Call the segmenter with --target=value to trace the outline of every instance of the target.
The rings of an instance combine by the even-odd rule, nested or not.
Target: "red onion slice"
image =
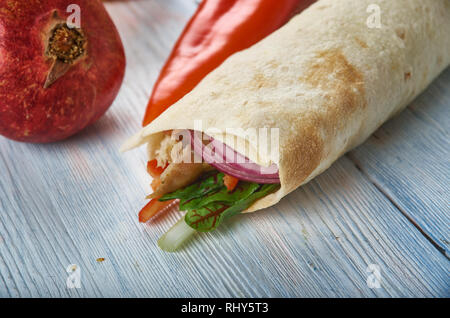
[[[280,183],[279,173],[277,165],[273,164],[269,167],[264,167],[249,160],[248,158],[237,152],[225,144],[211,137],[207,136],[212,142],[207,146],[204,145],[200,136],[200,138],[192,131],[190,131],[191,141],[191,145],[195,154],[201,156],[204,161],[222,172],[235,177],[241,180],[264,184],[275,184]],[[215,153],[211,153],[211,147]]]

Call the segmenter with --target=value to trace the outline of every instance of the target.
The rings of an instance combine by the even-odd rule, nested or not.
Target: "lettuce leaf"
[[[203,178],[187,187],[178,190],[171,193],[166,194],[159,199],[159,201],[165,201],[175,199],[179,199],[184,202],[197,198],[200,198],[212,192],[216,192],[224,187],[223,178],[225,174],[216,172],[212,174],[208,174]]]
[[[257,200],[277,190],[280,186],[279,184],[260,184],[249,182],[240,181],[236,187],[232,192],[229,193],[223,182],[224,174],[217,172],[206,176],[195,183],[182,189],[176,191],[165,195],[158,200],[163,201],[175,199],[180,199],[180,210],[187,211],[185,218],[186,223],[194,229],[201,232],[205,232],[213,230],[223,222],[227,218],[242,212],[250,206]]]
[[[249,196],[257,190],[260,186],[259,184],[248,182],[239,182],[235,189],[231,192],[228,192],[227,188],[224,185],[219,191],[213,192],[209,195],[189,200],[183,200],[180,204],[180,210],[187,210],[199,208],[206,206],[211,203],[215,202],[219,202],[231,205],[236,202],[240,200]]]
[[[246,197],[236,201],[230,206],[220,202],[212,202],[200,208],[188,210],[185,216],[185,222],[191,227],[200,232],[207,232],[215,229],[226,219],[240,213],[252,205],[257,200],[277,190],[281,186],[278,184],[267,184],[261,185],[257,184],[259,189],[255,192]]]

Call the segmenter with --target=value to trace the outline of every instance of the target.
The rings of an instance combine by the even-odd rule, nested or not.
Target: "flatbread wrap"
[[[280,184],[277,189],[259,198],[241,212],[253,212],[273,205],[289,193],[321,173],[343,154],[360,144],[387,120],[402,110],[436,78],[450,63],[450,0],[320,0],[268,37],[247,50],[235,54],[202,80],[197,87],[124,144],[121,150],[128,150],[147,143],[149,160],[157,159],[161,165],[167,165],[171,157],[160,158],[162,153],[168,153],[177,141],[170,142],[170,133],[177,130],[200,131],[232,148],[238,153],[244,153],[250,161],[263,167],[277,166]],[[244,134],[234,133],[236,144],[228,144],[230,128],[246,129],[261,128],[278,129],[278,153],[261,151],[256,140]],[[195,172],[184,182],[169,190],[180,189],[197,180],[205,172],[198,168],[201,163],[190,163],[182,171],[190,171],[189,165],[195,166]]]

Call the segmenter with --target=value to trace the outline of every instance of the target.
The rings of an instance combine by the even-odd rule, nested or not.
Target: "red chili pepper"
[[[175,200],[166,201],[162,202],[157,199],[152,199],[139,213],[139,222],[144,223],[151,219],[154,216],[160,211],[164,209],[174,202]]]
[[[293,16],[311,5],[316,0],[203,0],[196,12],[189,22],[178,40],[155,85],[147,108],[143,123],[144,126],[150,123],[163,112],[189,92],[208,74],[234,53],[250,47],[282,26]]]

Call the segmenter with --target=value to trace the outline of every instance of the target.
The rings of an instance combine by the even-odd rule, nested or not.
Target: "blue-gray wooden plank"
[[[191,2],[179,0],[110,3],[108,8],[117,24],[126,46],[128,66],[124,85],[111,110],[97,123],[79,135],[64,142],[50,145],[29,145],[0,139],[0,297],[27,296],[99,297],[104,296],[128,297],[159,296],[171,297],[252,296],[442,296],[449,296],[449,262],[380,191],[346,157],[342,158],[329,170],[311,183],[288,196],[274,207],[256,214],[239,216],[214,233],[200,235],[177,254],[166,254],[156,247],[155,241],[179,216],[174,210],[164,219],[160,218],[150,225],[139,224],[135,213],[144,203],[144,198],[150,182],[144,171],[146,158],[144,148],[122,155],[116,152],[123,140],[137,129],[153,82],[172,45],[195,6]],[[81,289],[68,289],[66,285],[68,264],[76,264],[81,271]],[[379,265],[381,289],[370,288],[367,283],[369,264]],[[105,257],[105,262],[96,262],[99,257]]]
[[[347,158],[343,158],[328,171],[310,184],[296,191],[275,207],[260,213],[238,217],[215,233],[200,235],[177,254],[162,253],[156,246],[156,239],[180,216],[175,212],[151,225],[138,225],[135,213],[141,203],[145,184],[134,167],[145,167],[139,160],[145,155],[127,154],[125,161],[117,154],[105,150],[109,143],[102,138],[102,125],[109,124],[103,119],[86,138],[75,138],[64,144],[41,147],[2,141],[0,145],[2,156],[0,170],[9,172],[0,182],[2,209],[0,220],[1,243],[0,248],[0,296],[162,296],[166,297],[201,296],[442,296],[448,295],[448,261],[421,234],[354,166]],[[66,269],[69,264],[77,264],[82,274],[82,288],[77,290],[66,289]],[[368,264],[380,265],[382,289],[370,289],[366,282],[369,275],[366,271]],[[107,259],[100,264],[95,260],[100,257]],[[109,157],[109,161],[102,161],[100,156]]]
[[[387,123],[372,136],[369,140],[352,152],[350,156],[362,170],[401,210],[406,215],[450,258],[450,68],[448,68],[433,84],[400,115]]]

